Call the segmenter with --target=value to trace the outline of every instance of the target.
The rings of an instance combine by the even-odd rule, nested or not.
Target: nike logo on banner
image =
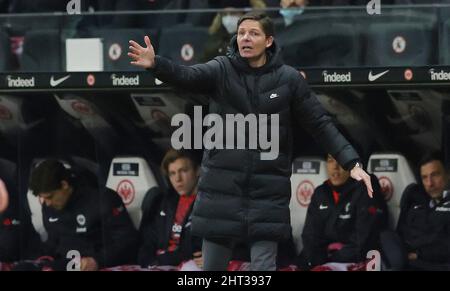
[[[49,218],[49,222],[52,223],[56,222],[60,219],[58,218]]]
[[[320,210],[326,209],[329,207],[325,205],[323,205],[321,204],[319,207]]]
[[[278,98],[280,96],[278,94],[274,93],[270,95],[270,99]]]
[[[389,70],[388,70],[386,71],[385,71],[375,75],[372,75],[372,71],[369,72],[369,74],[368,78],[370,82],[376,81],[377,79],[381,78],[381,77],[389,72]]]
[[[55,87],[62,83],[71,77],[71,75],[67,75],[69,76],[66,76],[62,78],[55,80],[53,75],[52,77],[51,75],[50,83],[51,87]]]

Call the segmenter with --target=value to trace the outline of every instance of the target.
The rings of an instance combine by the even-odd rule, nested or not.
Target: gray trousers
[[[234,249],[235,243],[225,240],[224,241],[214,240],[214,241],[203,239],[202,252],[204,268],[204,271],[226,271]],[[251,261],[250,267],[251,271],[276,271],[276,260],[277,256],[278,242],[270,241],[258,241],[252,243],[250,247]]]

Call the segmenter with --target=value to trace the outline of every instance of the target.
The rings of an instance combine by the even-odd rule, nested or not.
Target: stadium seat
[[[433,43],[434,37],[433,32],[436,24],[431,20],[426,20],[419,21],[419,19],[404,21],[399,21],[387,19],[385,22],[376,22],[368,25],[365,61],[365,65],[372,66],[414,66],[434,64],[435,62],[433,53],[434,49]]]
[[[52,29],[47,29],[45,30],[31,30],[26,32],[24,40],[23,53],[21,57],[21,70],[31,72],[56,72],[61,70],[61,54],[62,50],[61,41],[60,30]]]
[[[315,188],[322,184],[327,179],[326,166],[326,162],[323,158],[311,157],[300,157],[294,160],[291,181],[292,194],[290,204],[291,222],[293,238],[296,248],[298,254],[301,250],[303,245],[301,236],[305,221],[308,207]]]
[[[147,191],[156,186],[157,186],[156,178],[148,164],[142,157],[116,157],[112,161],[106,186],[115,191],[120,195],[125,205],[136,228],[139,229],[142,213],[141,205],[146,195]]]
[[[74,94],[57,95],[55,94],[54,96],[62,110],[75,119],[78,120],[94,139],[98,145],[102,148],[102,152],[110,154],[113,152],[117,142],[120,138],[111,125],[106,119],[104,115],[93,102]],[[109,161],[107,166],[109,168]]]
[[[389,217],[389,226],[393,231],[396,227],[400,213],[400,206],[401,196],[405,188],[412,183],[416,183],[416,179],[408,162],[403,155],[395,153],[379,153],[370,155],[368,166],[368,172],[374,174],[378,177],[383,194],[388,205]]]
[[[157,35],[156,30],[132,29],[97,29],[90,32],[91,37],[103,39],[103,45],[104,71],[135,71],[139,69],[130,64],[130,59],[127,54],[129,45],[129,40],[134,40],[142,44],[145,35],[148,35],[154,45],[158,44]]]
[[[166,57],[179,64],[186,65],[192,65],[198,62],[202,56],[205,44],[208,38],[208,29],[205,27],[196,27],[188,25],[183,25],[164,29],[161,30],[160,41],[158,52],[159,55]]]
[[[169,137],[173,129],[171,126],[171,120],[174,115],[185,111],[186,100],[178,97],[177,95],[167,92],[163,93],[139,94],[132,94],[132,100],[141,118],[149,128],[165,137]]]
[[[314,15],[309,17],[305,16],[299,17],[292,25],[285,27],[278,19],[278,25],[276,25],[277,35],[277,39],[282,48],[282,54],[285,63],[294,67],[313,66],[324,66],[328,67],[337,66],[356,66],[360,64],[360,43],[359,34],[348,20],[342,17],[333,17],[324,21],[322,17],[318,17]]]

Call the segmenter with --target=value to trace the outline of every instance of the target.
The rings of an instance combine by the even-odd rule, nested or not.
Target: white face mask
[[[280,9],[279,13],[283,16],[285,23],[286,27],[287,26],[291,25],[294,21],[296,16],[299,15],[301,15],[304,11],[304,6],[299,6],[301,7],[291,8],[284,8]]]
[[[236,32],[237,30],[237,25],[240,17],[235,15],[226,15],[222,17],[222,23],[223,25],[226,29],[229,34],[232,34]]]

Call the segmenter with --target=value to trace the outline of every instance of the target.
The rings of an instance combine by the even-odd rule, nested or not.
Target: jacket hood
[[[270,47],[266,49],[267,59],[266,64],[259,68],[253,68],[249,66],[248,61],[240,56],[239,50],[237,42],[237,35],[234,35],[230,41],[227,52],[227,56],[230,60],[233,65],[246,72],[260,73],[264,73],[271,70],[275,69],[279,67],[283,64],[281,56],[281,50],[277,43],[275,39]]]

